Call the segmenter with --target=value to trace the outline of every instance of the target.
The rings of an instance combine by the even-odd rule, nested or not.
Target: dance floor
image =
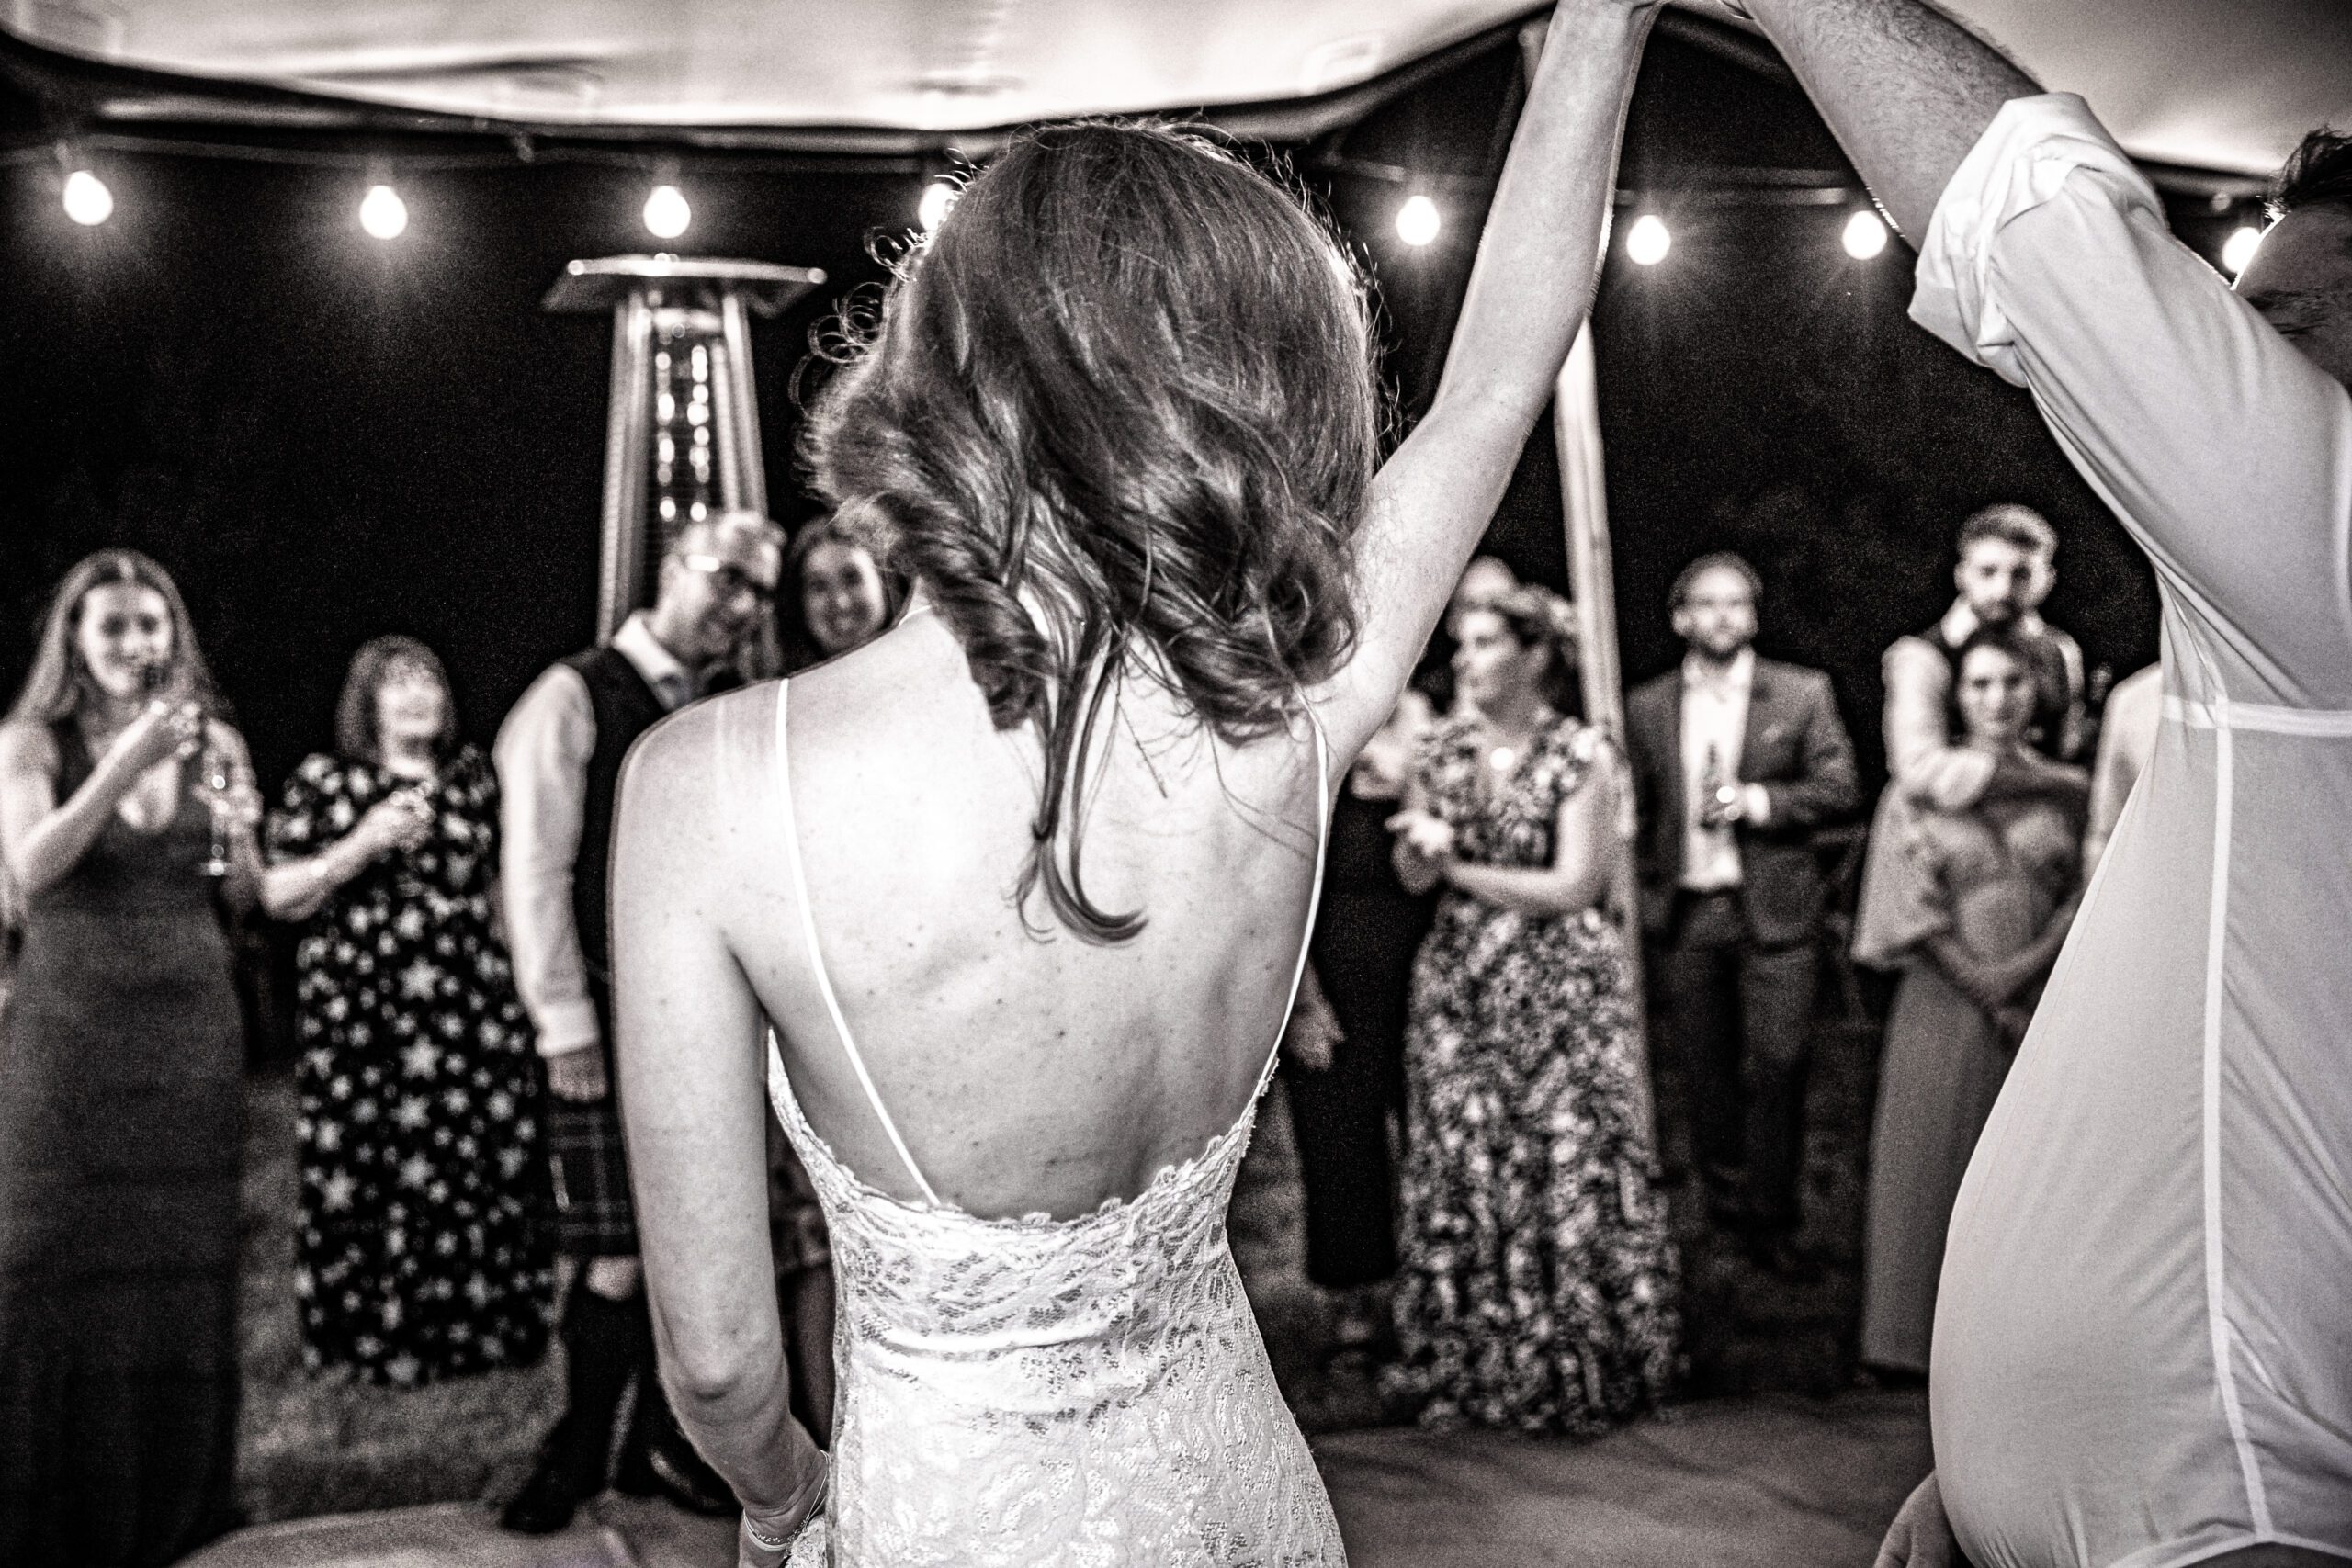
[[[1792,1394],[1702,1402],[1588,1445],[1389,1427],[1325,1435],[1314,1440],[1355,1568],[1489,1568],[1496,1563],[1645,1568],[1867,1568],[1887,1519],[1928,1465],[1924,1397],[1915,1393],[1853,1393],[1821,1401]],[[732,1532],[724,1523],[688,1517],[663,1505],[607,1495],[564,1534],[530,1540],[500,1533],[486,1506],[452,1504],[305,1519],[246,1530],[188,1560],[183,1568],[722,1568],[733,1562]]]
[[[1874,1085],[1875,1037],[1864,1028],[1829,1023],[1820,1033],[1809,1099],[1808,1231],[1827,1265],[1819,1280],[1794,1283],[1760,1272],[1709,1232],[1693,1180],[1674,1194],[1694,1397],[1657,1419],[1585,1446],[1483,1435],[1434,1436],[1394,1424],[1359,1359],[1328,1359],[1329,1306],[1302,1275],[1303,1224],[1295,1151],[1278,1085],[1244,1166],[1231,1219],[1232,1240],[1280,1381],[1315,1444],[1357,1567],[1581,1563],[1666,1568],[1867,1568],[1885,1523],[1928,1463],[1923,1395],[1845,1390],[1857,1300],[1862,1137]],[[498,1532],[491,1506],[518,1487],[560,1394],[560,1350],[538,1364],[403,1393],[303,1375],[292,1311],[293,1093],[282,1075],[256,1078],[250,1106],[244,1313],[246,1385],[239,1499],[256,1526],[188,1561],[204,1568],[680,1568],[732,1562],[729,1528],[609,1494],[563,1535],[530,1541]]]

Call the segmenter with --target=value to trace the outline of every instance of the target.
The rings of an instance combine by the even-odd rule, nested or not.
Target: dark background
[[[412,220],[404,236],[381,244],[356,228],[361,168],[119,151],[93,159],[118,200],[109,223],[83,231],[59,209],[57,163],[28,157],[0,173],[0,692],[19,687],[48,592],[73,561],[102,545],[144,548],[175,573],[267,786],[331,738],[333,703],[352,649],[386,630],[420,636],[447,660],[469,732],[482,742],[536,671],[591,636],[610,328],[602,318],[548,316],[537,300],[568,259],[656,248],[639,221],[652,155],[426,167],[451,144],[413,138],[383,149]],[[1802,209],[1744,194],[1757,168],[1851,172],[1794,89],[1686,41],[1658,38],[1640,82],[1621,185],[1673,225],[1675,247],[1662,266],[1634,267],[1613,247],[1595,313],[1625,671],[1637,681],[1677,657],[1664,606],[1670,577],[1702,549],[1736,547],[1765,573],[1763,651],[1832,670],[1867,767],[1877,758],[1878,652],[1950,601],[1951,533],[1970,509],[2019,500],[2049,514],[2064,540],[2050,615],[2120,674],[2154,657],[2155,602],[2147,567],[2059,454],[2025,399],[1906,322],[1910,253],[1899,241],[1865,264],[1838,245],[1849,205]],[[1517,47],[1508,37],[1331,138],[1278,152],[1348,232],[1377,277],[1400,428],[1426,400],[1443,352],[1516,87]],[[676,150],[695,220],[681,250],[823,266],[835,281],[816,299],[754,329],[773,509],[788,521],[808,514],[791,458],[809,333],[853,288],[884,276],[869,251],[911,225],[922,174]],[[1565,579],[1549,429],[1538,433],[1495,525],[1493,547],[1527,574]],[[1399,169],[1424,182],[1446,212],[1439,243],[1412,253],[1394,238]],[[55,111],[0,94],[0,127],[21,143],[55,132]],[[2198,203],[2175,214],[2182,235],[2211,255],[2236,220]]]

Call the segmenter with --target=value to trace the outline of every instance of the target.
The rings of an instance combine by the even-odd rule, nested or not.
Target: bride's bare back
[[[779,800],[777,700],[772,686],[727,696],[674,720],[667,752],[714,759],[679,777],[680,797],[646,809],[703,843],[721,829],[729,851],[663,873],[690,877],[778,1033],[781,1053],[809,1122],[862,1180],[903,1199],[922,1196],[861,1089],[815,982],[785,834],[794,825],[814,925],[839,1004],[881,1099],[922,1175],[944,1201],[980,1215],[1077,1214],[1140,1190],[1160,1168],[1191,1156],[1238,1118],[1280,1031],[1308,912],[1320,813],[1314,738],[1306,723],[1239,750],[1215,742],[1154,684],[1128,682],[1087,803],[1086,888],[1106,909],[1146,911],[1143,932],[1116,945],[1085,942],[1013,904],[1036,798],[1036,747],[1028,733],[998,731],[965,673],[963,652],[936,616],[921,612],[871,646],[793,680],[786,710],[791,802]]]

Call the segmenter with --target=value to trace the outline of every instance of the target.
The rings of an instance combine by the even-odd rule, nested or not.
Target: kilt
[[[639,1248],[620,1121],[616,1100],[611,1096],[586,1104],[550,1098],[547,1103],[548,1146],[554,1201],[556,1246],[563,1255],[577,1258],[636,1256]]]

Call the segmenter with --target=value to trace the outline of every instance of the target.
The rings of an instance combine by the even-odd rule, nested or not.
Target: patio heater
[[[567,313],[610,312],[614,325],[602,518],[596,637],[602,643],[649,597],[648,562],[658,561],[680,529],[710,514],[731,510],[768,511],[748,325],[752,311],[770,316],[826,281],[823,271],[753,261],[637,254],[571,261],[543,299],[545,310]]]

